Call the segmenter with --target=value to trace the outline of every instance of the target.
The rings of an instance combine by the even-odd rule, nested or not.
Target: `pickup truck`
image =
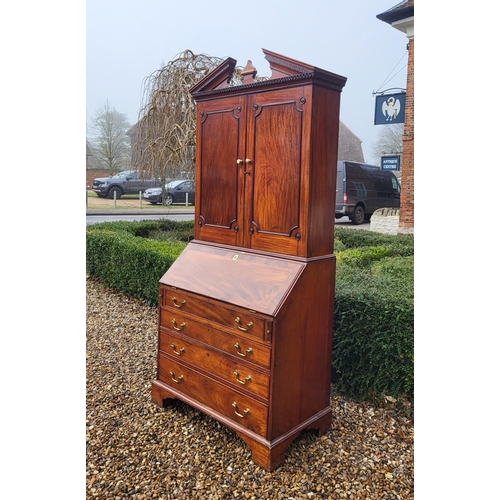
[[[114,199],[116,192],[116,199],[118,199],[125,194],[139,194],[139,192],[143,192],[148,188],[160,186],[160,183],[154,180],[141,180],[139,176],[139,172],[135,170],[125,170],[113,176],[102,178],[97,178],[93,180],[92,190],[100,197],[106,197]]]

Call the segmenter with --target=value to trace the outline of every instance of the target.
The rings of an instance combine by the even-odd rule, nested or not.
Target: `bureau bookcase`
[[[288,446],[305,429],[317,429],[320,435],[331,426],[332,414],[329,400],[335,280],[335,258],[333,253],[335,192],[340,96],[345,78],[269,51],[263,50],[272,71],[270,79],[258,80],[250,60],[243,71],[243,84],[230,85],[237,61],[229,58],[191,89],[197,111],[195,237],[160,280],[157,380],[152,383],[152,400],[163,406],[177,398],[223,423],[235,431],[251,448],[253,461],[268,470],[276,468],[284,459]]]

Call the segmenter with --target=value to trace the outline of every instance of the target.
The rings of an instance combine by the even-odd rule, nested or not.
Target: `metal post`
[[[142,191],[139,191],[139,195],[140,207],[142,210]]]
[[[86,206],[88,209],[88,190],[86,190]]]
[[[186,191],[186,201],[185,205],[188,206],[188,194]]]
[[[116,210],[116,202],[117,198],[116,197],[117,195],[116,190],[113,192],[114,196],[114,207]]]

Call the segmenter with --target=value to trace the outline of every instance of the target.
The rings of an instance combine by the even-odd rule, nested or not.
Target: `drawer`
[[[197,368],[219,377],[232,384],[237,384],[243,390],[257,395],[267,400],[269,397],[269,373],[263,373],[258,371],[251,365],[229,356],[221,352],[183,336],[167,331],[162,328],[159,335],[159,350],[174,357],[177,356],[185,363],[192,365]]]
[[[261,317],[247,310],[224,304],[214,300],[177,289],[162,285],[162,305],[176,309],[180,311],[189,313],[220,324],[233,330],[247,334],[263,340],[269,340],[271,327],[272,323],[269,318]]]
[[[267,430],[268,406],[230,388],[195,370],[190,367],[160,353],[158,357],[158,376],[159,380],[240,424],[262,436],[266,436]]]
[[[179,331],[182,335],[191,337],[207,345],[242,359],[247,362],[269,369],[271,360],[271,349],[265,345],[254,342],[248,339],[213,327],[207,324],[201,322],[188,315],[184,315],[179,311],[168,308],[161,308],[160,313],[160,326],[172,330],[179,328]]]

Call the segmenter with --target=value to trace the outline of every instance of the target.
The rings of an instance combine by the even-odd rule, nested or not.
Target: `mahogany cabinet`
[[[263,50],[273,69],[271,79],[259,82],[252,80],[255,72],[249,61],[246,70],[249,83],[238,86],[220,88],[221,71],[225,77],[224,84],[232,74],[235,62],[223,64],[219,72],[215,69],[214,82],[208,77],[192,89],[192,94],[197,103],[197,138],[195,239],[239,246],[253,249],[306,257],[331,254],[333,250],[334,207],[338,140],[340,90],[345,82],[344,78]],[[212,89],[214,83],[220,86]]]
[[[271,78],[257,82],[255,69],[248,61],[242,86],[229,85],[237,61],[229,58],[194,87],[191,92],[197,104],[195,237],[160,280],[159,335],[157,378],[152,385],[152,398],[159,406],[178,398],[232,428],[251,448],[253,461],[271,471],[284,460],[287,447],[304,429],[313,428],[322,434],[330,427],[332,416],[329,400],[335,278],[335,258],[333,253],[335,192],[340,94],[345,78],[265,50],[272,72]]]

